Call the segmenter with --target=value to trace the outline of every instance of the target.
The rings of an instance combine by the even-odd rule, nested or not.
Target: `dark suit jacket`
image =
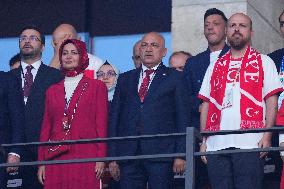
[[[197,96],[201,87],[202,82],[206,71],[210,63],[210,51],[208,47],[207,50],[196,55],[188,59],[184,69],[184,77],[188,92],[188,96],[190,97],[191,116],[191,122],[190,126],[194,127],[198,129],[199,129],[200,115],[199,110],[199,106],[201,103]],[[226,43],[225,45],[219,56],[219,57],[225,54],[229,49],[229,48]]]
[[[47,66],[42,63],[38,71],[31,89],[30,95],[25,106],[25,142],[35,142],[39,141],[40,131],[43,117],[44,113],[45,99],[45,93],[48,88],[53,84],[58,82],[63,78],[59,70]],[[22,68],[20,67],[17,69],[9,71],[16,76],[19,85],[22,86],[22,78],[21,80]],[[31,148],[36,158],[37,150],[36,148]],[[24,98],[22,94],[22,101],[24,101]]]
[[[22,96],[21,91],[16,80],[12,75],[8,73],[0,72],[0,144],[14,143],[18,143],[23,142],[23,136],[24,110],[24,104],[22,100]],[[12,148],[10,151],[14,152],[21,155],[21,148]]]
[[[278,72],[279,74],[280,68],[284,54],[284,48],[280,49],[279,49],[267,55],[274,61],[274,62],[276,66]]]
[[[110,116],[109,137],[122,136],[147,135],[166,133],[184,132],[189,123],[188,110],[188,102],[184,85],[182,82],[182,74],[161,64],[157,70],[143,103],[141,103],[138,93],[138,86],[141,68],[129,71],[120,75],[116,88],[111,108]],[[183,137],[179,137],[177,138],[171,138],[145,139],[140,141],[141,154],[155,154],[166,153],[185,152],[185,141]],[[136,155],[138,141],[124,141],[122,142],[111,143],[108,147],[110,156]]]

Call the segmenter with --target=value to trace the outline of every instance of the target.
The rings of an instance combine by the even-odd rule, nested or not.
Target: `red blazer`
[[[77,100],[81,93],[83,84],[88,83],[86,90],[84,91],[78,104],[74,118],[71,124],[71,140],[81,139],[104,138],[107,136],[108,110],[107,89],[104,83],[98,80],[90,79],[84,76],[79,83],[75,90],[67,111],[71,116]],[[45,110],[43,122],[41,130],[40,141],[48,141],[54,133],[62,132],[62,120],[64,112],[65,102],[64,79],[58,83],[53,85],[47,90],[46,95]],[[102,157],[106,157],[106,144],[100,143],[91,143],[87,144],[79,144],[71,145],[70,152],[57,158],[58,159],[72,159]],[[39,160],[45,160],[44,155],[44,151],[47,147],[40,147],[38,157]]]

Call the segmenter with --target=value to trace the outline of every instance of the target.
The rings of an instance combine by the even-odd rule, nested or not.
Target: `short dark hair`
[[[12,57],[9,61],[9,64],[11,68],[15,63],[20,61],[21,60],[20,53],[18,53]]]
[[[279,17],[279,24],[281,20],[280,19],[283,14],[284,14],[284,10],[283,10]]]
[[[25,26],[21,31],[20,34],[24,31],[28,29],[31,29],[36,31],[39,32],[40,36],[40,40],[43,45],[45,45],[45,37],[41,31],[37,26],[33,25],[27,25],[29,26]]]
[[[205,12],[204,17],[204,21],[205,23],[205,19],[209,16],[214,15],[216,14],[221,16],[226,23],[228,19],[226,17],[224,13],[225,12],[223,12],[220,10],[216,8],[212,8],[210,9],[209,9]]]

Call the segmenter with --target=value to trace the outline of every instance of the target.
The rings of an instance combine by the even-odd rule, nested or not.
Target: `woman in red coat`
[[[103,138],[107,136],[107,117],[108,113],[107,106],[107,89],[104,83],[98,80],[89,79],[83,75],[83,71],[88,67],[88,59],[85,42],[73,39],[68,39],[61,45],[59,53],[62,71],[66,78],[58,83],[51,86],[46,93],[46,101],[44,118],[41,130],[40,141],[42,142],[50,140],[54,141],[84,139]],[[86,189],[99,189],[99,179],[104,169],[104,162],[97,162],[95,163],[86,163],[64,164],[40,166],[38,172],[39,181],[43,184],[45,189],[79,189],[80,187]],[[106,156],[106,144],[102,143],[91,143],[87,144],[81,144],[39,147],[39,160],[58,160],[90,158]]]

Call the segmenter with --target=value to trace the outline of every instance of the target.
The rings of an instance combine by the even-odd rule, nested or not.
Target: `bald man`
[[[142,38],[139,52],[141,57],[142,65],[137,69],[132,70],[122,74],[118,80],[112,104],[110,116],[109,137],[164,134],[184,132],[189,123],[188,112],[188,104],[185,87],[182,84],[182,74],[163,65],[162,58],[166,55],[165,40],[159,33],[152,32],[147,34]],[[119,178],[118,165],[120,168],[120,180],[121,188],[126,189],[145,189],[148,181],[149,188],[160,189],[171,189],[173,182],[173,172],[182,173],[185,167],[185,158],[178,157],[174,158],[164,158],[149,160],[140,160],[121,162],[110,162],[110,170],[114,178]],[[161,138],[132,141],[117,142],[109,145],[109,156],[124,156],[175,153],[185,152],[185,141],[183,137],[177,138]]]
[[[187,61],[192,55],[190,53],[183,51],[177,51],[175,52],[170,56],[169,61],[169,66],[174,69],[178,71],[183,71],[184,68]]]
[[[76,39],[80,40],[80,38],[78,35],[74,26],[65,23],[58,26],[54,31],[52,35],[52,45],[54,49],[54,54],[50,63],[50,66],[59,69],[60,67],[59,54],[59,50],[61,43],[67,39]],[[101,66],[102,66],[103,62],[101,59],[93,55],[89,54],[88,53],[89,61],[89,65],[87,69],[85,71],[85,75],[91,78],[96,78],[96,73]]]
[[[282,91],[282,87],[277,75],[277,70],[272,60],[267,56],[259,53],[250,46],[251,39],[253,32],[251,19],[246,15],[242,13],[238,13],[231,16],[228,21],[226,26],[228,43],[231,45],[230,51],[221,57],[214,63],[209,66],[207,70],[199,93],[199,97],[203,102],[201,107],[200,126],[200,131],[241,130],[260,128],[269,128],[274,125],[277,108],[277,94]],[[211,155],[201,158],[207,164],[208,173],[213,189],[261,189],[263,176],[263,158],[267,153],[252,152],[254,153],[241,153],[221,155]],[[219,151],[233,149],[242,149],[265,148],[271,146],[271,133],[268,132],[264,133],[234,134],[228,135],[216,135],[207,137],[203,137],[203,142],[200,147],[200,152],[211,151]]]
[[[140,40],[138,41],[137,41],[133,47],[133,54],[132,59],[134,63],[135,68],[139,68],[141,65],[142,64],[141,59],[139,52],[140,47],[141,43],[141,40]]]

